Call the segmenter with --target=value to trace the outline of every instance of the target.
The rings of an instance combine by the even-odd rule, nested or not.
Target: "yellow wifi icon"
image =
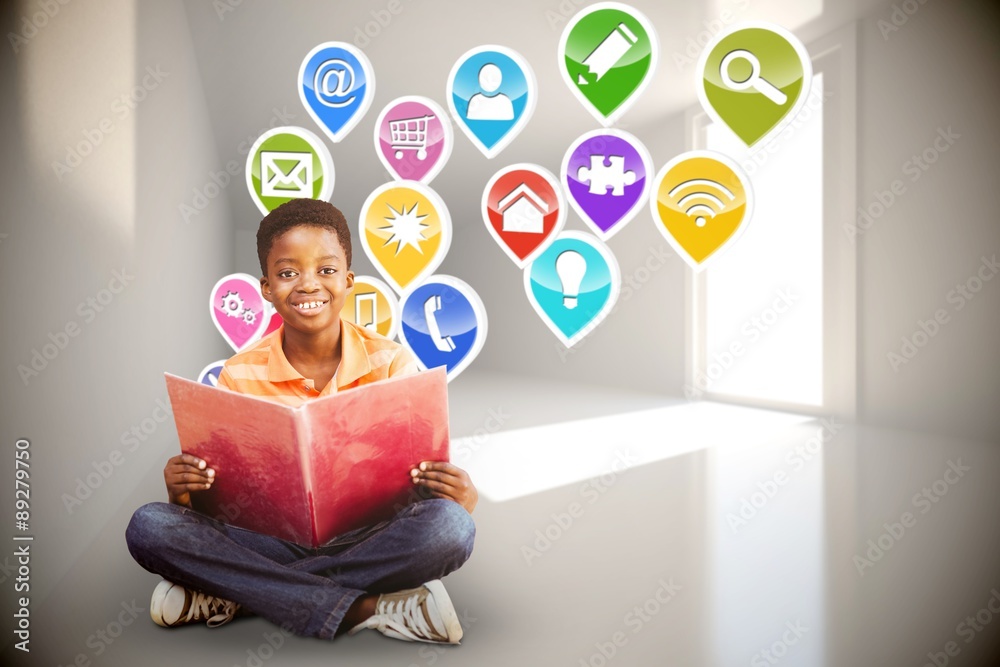
[[[724,155],[708,151],[692,151],[676,157],[664,166],[653,181],[653,196],[649,199],[655,225],[679,254],[696,270],[701,270],[708,259],[736,240],[749,220],[752,207],[752,194],[748,179],[734,162]]]
[[[677,208],[682,209],[690,217],[694,217],[696,226],[703,227],[706,223],[706,217],[713,218],[720,212],[725,209],[728,203],[735,201],[736,197],[733,192],[720,183],[711,180],[696,178],[681,183],[669,191],[668,196],[676,202]]]

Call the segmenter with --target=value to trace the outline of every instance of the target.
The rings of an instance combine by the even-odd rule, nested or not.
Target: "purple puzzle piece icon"
[[[561,170],[562,182],[566,185],[571,206],[602,240],[607,240],[625,226],[643,206],[647,197],[652,170],[651,158],[642,143],[629,133],[611,129],[591,131],[577,139],[567,151]]]

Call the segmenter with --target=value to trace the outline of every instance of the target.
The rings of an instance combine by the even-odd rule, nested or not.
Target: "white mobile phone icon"
[[[355,299],[355,323],[368,329],[377,330],[377,298],[375,292],[358,294]]]
[[[429,334],[435,346],[439,351],[446,352],[454,351],[455,345],[450,336],[445,337],[441,335],[440,329],[436,319],[435,312],[441,309],[441,300],[439,295],[431,295],[424,303],[424,312]]]

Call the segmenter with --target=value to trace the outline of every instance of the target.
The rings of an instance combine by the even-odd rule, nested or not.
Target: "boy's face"
[[[347,267],[345,254],[334,232],[325,228],[301,225],[290,229],[275,239],[267,257],[267,275],[260,280],[263,297],[273,304],[286,326],[304,333],[319,333],[339,325],[340,313],[354,283],[354,273]]]

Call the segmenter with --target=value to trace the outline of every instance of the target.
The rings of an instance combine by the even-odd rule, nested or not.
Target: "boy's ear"
[[[263,297],[267,302],[272,302],[271,292],[268,281],[265,275],[260,278],[261,292]]]
[[[346,277],[346,283],[348,290],[352,290],[354,285],[355,275],[353,271],[349,270],[348,269]]]

